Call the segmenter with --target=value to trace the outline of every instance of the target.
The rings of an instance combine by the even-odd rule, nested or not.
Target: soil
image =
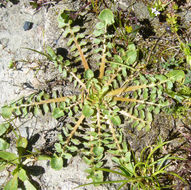
[[[67,95],[71,94],[75,90],[64,84],[60,84],[54,87],[54,81],[59,80],[60,76],[55,70],[53,66],[47,65],[48,63],[44,57],[33,51],[28,50],[27,48],[43,51],[46,46],[50,46],[57,50],[65,50],[66,46],[65,41],[61,38],[62,30],[58,28],[57,19],[59,13],[64,9],[71,9],[78,10],[80,6],[80,1],[73,2],[72,0],[66,1],[62,1],[43,6],[36,10],[31,7],[28,0],[21,0],[17,2],[9,2],[3,5],[0,9],[0,85],[0,107],[11,101],[38,91],[43,89],[47,89],[47,83],[52,84],[51,88],[60,89]],[[31,165],[32,178],[38,189],[45,190],[71,190],[75,187],[90,182],[86,177],[88,175],[83,171],[88,167],[78,155],[70,160],[70,164],[59,171],[52,170],[48,161],[37,161],[34,168],[33,163],[29,163],[29,169]],[[35,148],[41,149],[48,144],[51,145],[56,141],[59,130],[59,122],[52,118],[50,114],[46,114],[45,116],[35,117],[32,116],[27,119],[17,120],[16,124],[19,128],[21,135],[31,140],[32,144]],[[141,149],[146,146],[155,142],[157,136],[161,135],[165,139],[169,138],[169,134],[176,134],[177,130],[182,130],[183,122],[177,122],[172,118],[168,118],[165,116],[156,116],[151,133],[134,132],[127,127],[127,138],[133,149]],[[150,18],[147,8],[143,2],[137,2],[132,5],[137,18],[142,21],[146,19],[152,20],[152,28],[159,24],[158,20]],[[116,189],[115,186],[104,186],[100,187],[88,186],[78,189],[89,190],[99,190]],[[185,13],[180,13],[183,15],[184,25],[190,24],[191,10]],[[8,172],[0,172],[0,185],[3,185],[8,178]],[[131,1],[124,2],[119,0],[119,6],[125,10],[131,5]],[[27,30],[23,28],[26,21],[33,23],[31,29]],[[14,63],[14,69],[9,68],[10,62]],[[166,31],[164,26],[161,27],[162,32]],[[156,30],[155,34],[159,33],[161,32]],[[1,117],[0,121],[4,121]],[[174,144],[178,143],[175,140]],[[142,37],[140,36],[137,41]]]

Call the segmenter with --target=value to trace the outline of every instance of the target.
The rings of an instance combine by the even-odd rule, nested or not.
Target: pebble
[[[33,26],[33,23],[28,21],[25,21],[24,26],[23,27],[24,31],[30,30]]]

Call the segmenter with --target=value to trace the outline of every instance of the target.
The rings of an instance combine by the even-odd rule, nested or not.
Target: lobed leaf
[[[105,9],[102,11],[101,12],[98,17],[106,26],[109,25],[113,24],[114,22],[114,16],[111,10],[109,9]]]
[[[7,142],[2,138],[0,138],[0,151],[1,151],[5,150],[9,148],[10,144]]]
[[[56,170],[60,170],[63,166],[63,158],[62,157],[54,156],[51,158],[51,160],[50,164],[52,168]]]
[[[18,174],[15,174],[12,179],[10,179],[6,185],[5,184],[4,190],[17,190],[18,188]]]
[[[6,132],[10,126],[10,124],[8,123],[4,123],[0,124],[0,136],[2,136],[5,132],[6,134]]]

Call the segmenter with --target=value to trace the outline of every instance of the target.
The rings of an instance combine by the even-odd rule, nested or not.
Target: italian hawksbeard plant
[[[75,61],[68,59],[64,59],[61,55],[57,55],[52,48],[48,47],[45,53],[39,52],[52,62],[62,75],[63,80],[69,80],[78,90],[78,94],[69,96],[65,96],[60,92],[53,91],[48,93],[44,91],[41,91],[22,98],[2,108],[1,115],[7,120],[0,126],[5,130],[1,131],[1,135],[5,134],[9,131],[15,131],[11,123],[18,117],[23,116],[27,117],[31,111],[35,116],[44,113],[51,112],[53,117],[57,119],[62,117],[71,118],[66,120],[63,125],[62,130],[58,137],[58,141],[55,145],[55,152],[51,157],[43,156],[50,159],[51,167],[57,170],[62,169],[64,160],[68,160],[79,152],[85,162],[89,165],[88,174],[88,178],[92,178],[93,182],[98,182],[103,181],[103,170],[97,170],[107,162],[106,158],[109,154],[113,161],[119,164],[123,164],[130,159],[130,153],[128,150],[126,140],[123,135],[125,132],[124,124],[136,129],[149,131],[154,114],[158,114],[162,108],[170,104],[165,92],[172,89],[175,82],[182,82],[185,76],[183,71],[177,70],[173,70],[163,75],[142,74],[141,69],[142,63],[139,63],[138,56],[138,51],[132,42],[126,47],[116,47],[117,53],[113,55],[112,50],[114,46],[112,39],[115,35],[108,32],[108,27],[114,23],[114,16],[111,10],[105,8],[99,15],[95,29],[92,35],[92,43],[90,48],[83,28],[78,26],[65,10],[58,17],[59,27],[64,28],[63,37],[68,39],[67,45],[70,47],[70,51],[74,57]],[[23,173],[22,161],[28,159],[24,156],[19,157],[15,156],[7,158],[4,154],[9,154],[5,147],[0,153],[0,161],[5,168],[11,164],[17,166],[13,173],[15,177],[11,178],[16,181],[20,180],[27,184],[29,180]],[[93,52],[97,60],[98,70],[92,70],[87,55],[88,52]],[[27,140],[23,137],[19,137],[19,145],[22,149],[26,148]],[[81,68],[74,65],[74,62],[82,63],[83,69],[83,73]],[[43,155],[33,153],[32,155],[42,159]]]

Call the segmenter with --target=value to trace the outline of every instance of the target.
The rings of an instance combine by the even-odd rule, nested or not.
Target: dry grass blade
[[[71,34],[72,33],[75,44],[78,50],[79,51],[83,66],[84,66],[85,70],[88,70],[89,68],[87,61],[80,46],[78,43],[77,39],[75,37],[73,32],[71,30]]]
[[[124,88],[120,88],[110,91],[107,95],[109,96],[113,96],[118,95],[125,91],[126,87],[122,87]]]
[[[122,92],[126,92],[135,91],[139,89],[146,88],[150,88],[161,84],[167,81],[164,81],[159,83],[147,85],[133,86],[131,86],[127,88],[128,87],[119,88],[109,92],[108,94],[109,96],[113,96],[121,94]]]
[[[105,57],[106,59],[106,53],[105,55],[106,49],[106,45],[105,44],[106,40],[104,38],[104,43],[103,41],[104,47],[102,52],[102,56],[100,68],[100,73],[99,78],[102,79],[104,75],[105,68],[105,64],[106,60]]]
[[[105,67],[105,54],[103,53],[101,64],[100,69],[100,73],[99,78],[102,79],[104,75]]]
[[[138,118],[132,115],[131,114],[124,111],[120,111],[118,112],[125,116],[131,118],[135,120],[140,121],[144,123],[148,123],[148,122],[143,120],[143,119]]]
[[[43,100],[39,102],[35,102],[28,104],[26,104],[19,106],[14,107],[14,109],[17,108],[27,107],[32,106],[43,105],[44,104],[57,103],[66,101],[66,99],[71,98],[74,96],[69,96],[67,97],[62,97],[56,98],[45,100]]]
[[[66,143],[67,146],[68,144],[69,143],[71,138],[73,137],[74,133],[75,133],[82,122],[84,120],[85,116],[82,114],[74,127],[71,133],[69,134],[71,135],[67,138]]]
[[[148,104],[153,105],[160,106],[160,104],[156,104],[152,102],[149,102],[141,100],[127,98],[121,97],[114,97],[114,100],[119,101],[131,102],[135,102],[143,104]]]
[[[76,79],[79,84],[87,91],[86,86],[73,72],[70,72],[72,76]]]

